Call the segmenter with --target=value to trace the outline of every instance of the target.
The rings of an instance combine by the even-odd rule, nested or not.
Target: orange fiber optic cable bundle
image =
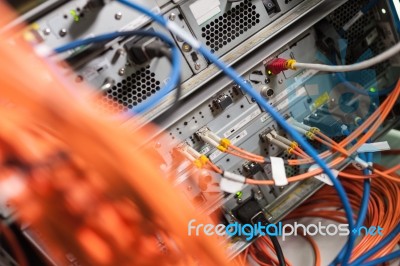
[[[152,127],[134,133],[122,128],[112,116],[98,111],[95,98],[88,88],[70,84],[57,73],[57,66],[36,56],[31,46],[23,42],[9,42],[8,37],[3,35],[0,40],[0,189],[11,186],[12,190],[3,190],[12,196],[21,222],[28,223],[41,232],[49,242],[47,247],[55,258],[61,258],[65,252],[70,252],[84,265],[228,265],[224,250],[217,239],[204,235],[189,237],[187,231],[188,221],[195,218],[199,221],[209,222],[207,217],[200,217],[193,207],[162,175],[151,153],[139,149],[146,134]],[[5,15],[0,23],[4,24],[9,12],[5,6],[0,3],[0,13]]]
[[[390,232],[395,228],[400,218],[398,207],[400,203],[400,187],[398,183],[388,179],[382,178],[373,178],[371,181],[371,194],[368,206],[368,210],[364,225],[368,227],[371,226],[379,226],[383,228],[383,236],[376,235],[374,236],[368,235],[362,237],[355,247],[351,257],[351,261],[357,258],[373,247],[378,243]],[[340,202],[333,188],[329,186],[325,186],[303,204],[286,217],[288,219],[298,219],[304,217],[317,217],[335,221],[341,223],[346,223],[345,216]],[[360,209],[361,200],[363,193],[363,186],[362,179],[343,179],[342,183],[347,192],[352,206],[355,211]],[[397,244],[400,239],[400,234],[381,250],[370,259],[378,258],[390,253],[396,248]],[[362,176],[362,172],[351,168],[351,166],[344,170],[350,172],[354,175]],[[374,165],[382,171],[387,171],[382,166]],[[398,178],[398,174],[394,175]]]

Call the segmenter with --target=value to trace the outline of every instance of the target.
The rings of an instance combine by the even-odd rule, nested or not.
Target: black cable
[[[166,57],[172,66],[173,60],[171,50],[169,46],[165,43],[161,42],[157,40],[144,46],[142,43],[136,43],[129,47],[129,50],[132,54],[133,58],[139,61],[138,63],[143,63],[144,61],[148,61],[154,58],[159,58]],[[182,94],[181,82],[181,78],[179,78],[175,96],[175,102],[167,109],[175,109],[176,105],[178,104]]]
[[[271,241],[273,245],[278,259],[279,265],[280,266],[286,266],[285,258],[281,247],[277,237],[276,236],[275,232],[272,232],[272,234],[267,234]],[[262,217],[260,221],[259,219],[258,222],[261,222],[265,224],[265,225],[269,225],[270,223],[266,221],[265,217]],[[274,227],[273,226],[274,230],[272,231],[274,231],[277,229]]]
[[[282,249],[278,240],[276,236],[269,235],[269,237],[271,240],[273,244],[279,263],[279,266],[286,266],[285,259]]]

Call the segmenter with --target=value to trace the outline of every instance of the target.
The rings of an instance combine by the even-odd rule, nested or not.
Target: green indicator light
[[[70,13],[74,19],[75,22],[79,22],[80,18],[76,11],[75,10],[71,10]]]
[[[375,93],[377,90],[375,88],[371,87],[370,89],[370,93],[371,92]]]
[[[243,194],[243,193],[244,192],[240,191],[236,193],[236,197],[240,199],[241,197],[242,199]]]

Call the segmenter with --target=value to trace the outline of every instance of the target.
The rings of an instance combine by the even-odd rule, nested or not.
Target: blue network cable
[[[363,224],[365,220],[368,209],[368,205],[370,196],[371,185],[369,179],[365,179],[363,185],[363,193],[359,212],[355,227],[356,228],[360,228]],[[353,242],[348,241],[331,264],[329,265],[332,266],[338,264],[342,261],[348,261],[350,257],[354,246],[355,238]],[[361,159],[369,163],[372,162],[372,153],[361,153],[359,155]],[[350,133],[347,128],[346,130],[343,130],[343,134],[347,137]],[[368,175],[369,171],[366,169],[363,170],[364,175]],[[349,257],[344,257],[346,250]],[[356,142],[355,140],[352,142],[353,146]]]
[[[204,46],[195,39],[189,34],[181,31],[183,30],[163,17],[135,3],[128,0],[118,0],[119,2],[145,14],[160,24],[168,29],[174,34],[180,34],[180,37],[195,49],[196,49],[219,68],[234,81],[267,112],[271,115],[271,116],[283,129],[287,131],[292,138],[300,144],[304,149],[314,160],[328,176],[332,182],[344,207],[344,208],[349,225],[350,232],[354,229],[354,224],[351,206],[344,189],[340,182],[336,178],[324,160],[321,159],[318,154],[308,142],[288,124],[282,116],[271,106],[262,97],[251,85],[243,80],[233,69],[226,65],[221,61]],[[349,234],[349,241],[353,241],[355,235]]]
[[[360,264],[360,266],[374,266],[382,264],[389,261],[400,257],[400,250],[398,250],[390,254],[365,263],[364,264]]]
[[[400,223],[398,223],[394,230],[387,235],[384,239],[371,249],[358,258],[353,262],[349,265],[352,266],[359,266],[363,265],[360,263],[362,263],[368,259],[385,246],[396,237],[400,234]]]
[[[179,84],[180,76],[181,65],[180,56],[180,52],[172,39],[166,35],[162,33],[150,31],[142,30],[138,30],[136,31],[127,31],[115,32],[101,35],[81,40],[74,41],[61,47],[55,49],[55,53],[61,53],[89,44],[113,40],[120,37],[145,36],[156,37],[160,39],[166,43],[171,47],[172,51],[172,68],[169,81],[160,91],[146,101],[137,106],[133,108],[128,112],[138,113],[142,113],[152,108],[160,101]]]
[[[355,227],[356,228],[360,228],[363,224],[365,220],[368,208],[368,204],[369,202],[371,185],[369,179],[365,179],[363,185],[363,193],[359,212]],[[335,259],[330,265],[331,266],[338,264],[342,261],[346,260],[348,262],[349,258],[344,257],[344,255],[347,249],[349,255],[351,255],[354,245],[355,238],[353,242],[348,241],[345,245],[341,250]],[[369,162],[364,154],[359,154],[360,158],[365,161]],[[368,170],[364,169],[364,175],[368,175]]]

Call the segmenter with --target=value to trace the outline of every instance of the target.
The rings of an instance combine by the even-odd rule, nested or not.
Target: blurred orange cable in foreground
[[[32,47],[22,41],[8,42],[9,35],[0,37],[0,163],[0,185],[10,181],[18,185],[13,195],[22,222],[28,222],[45,236],[49,243],[47,247],[56,258],[61,258],[65,252],[70,252],[79,259],[82,265],[199,265],[228,265],[224,249],[215,238],[207,236],[189,237],[187,231],[188,220],[195,219],[200,222],[209,223],[207,218],[199,216],[192,206],[162,175],[152,153],[140,148],[146,134],[153,129],[149,126],[135,134],[123,129],[109,114],[101,113],[96,105],[96,100],[90,90],[83,86],[69,83],[58,74],[57,68],[53,62],[47,62],[35,55]],[[0,3],[0,28],[12,16],[4,5]]]

